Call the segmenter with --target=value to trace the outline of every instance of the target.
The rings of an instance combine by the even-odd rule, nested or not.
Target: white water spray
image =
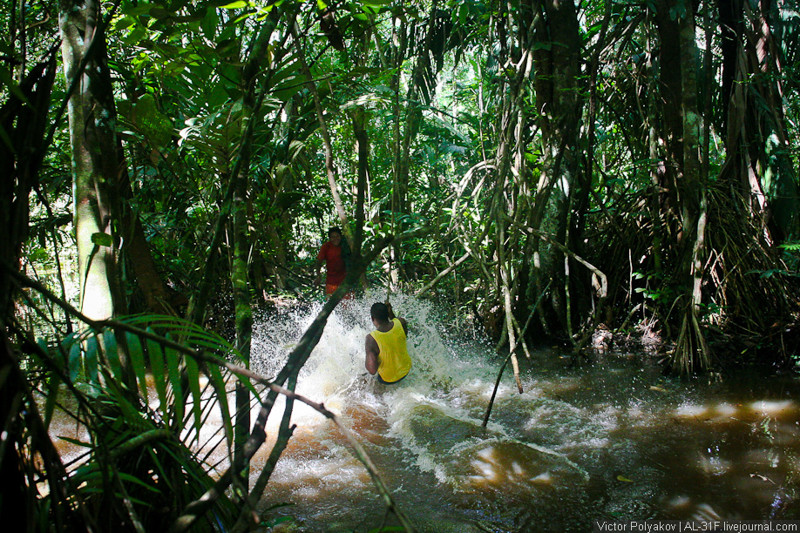
[[[443,341],[433,304],[400,294],[393,295],[393,306],[397,314],[407,319],[409,323],[408,347],[414,365],[407,378],[395,386],[376,386],[374,377],[367,373],[365,367],[365,337],[373,328],[368,311],[373,302],[383,300],[377,292],[371,292],[362,297],[343,301],[330,316],[321,338],[298,377],[297,392],[314,400],[324,402],[328,408],[340,414],[345,404],[368,404],[385,414],[390,414],[392,405],[407,397],[425,397],[446,392],[451,388],[454,380],[463,381],[473,373],[477,378],[481,370],[471,361],[465,361]],[[284,364],[288,355],[323,305],[318,303],[302,310],[291,309],[256,319],[251,350],[251,368],[264,376],[275,375]],[[299,409],[296,415],[295,423],[311,423],[320,416]]]
[[[372,329],[369,311],[371,304],[383,298],[374,292],[357,299],[346,300],[331,314],[321,339],[298,377],[297,392],[315,401],[322,402],[363,438],[394,442],[389,448],[404,450],[401,461],[414,463],[413,468],[432,473],[440,483],[448,484],[457,490],[466,490],[480,481],[507,480],[506,466],[493,463],[496,448],[502,448],[545,466],[536,472],[540,479],[551,479],[555,470],[576,474],[583,481],[586,473],[558,452],[513,438],[502,425],[491,423],[487,432],[479,426],[493,385],[495,368],[484,362],[492,359],[487,347],[464,342],[462,348],[456,349],[442,337],[446,327],[432,303],[401,294],[394,295],[392,304],[397,315],[409,321],[408,345],[413,367],[407,378],[395,385],[380,385],[365,371],[365,337]],[[251,364],[253,369],[266,376],[276,375],[304,330],[310,325],[322,305],[317,304],[303,311],[290,310],[259,319],[254,330]],[[329,445],[328,422],[311,408],[297,404],[291,420]],[[509,465],[527,485],[530,466],[522,466],[518,462]],[[329,463],[319,465],[321,475],[345,475],[342,464],[331,473]],[[502,387],[499,398],[512,393],[509,387]],[[462,340],[467,336],[454,332],[446,332]],[[279,417],[274,417],[273,434]]]

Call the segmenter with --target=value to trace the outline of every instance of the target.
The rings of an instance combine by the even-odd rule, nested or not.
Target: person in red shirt
[[[323,244],[317,256],[316,269],[315,284],[320,284],[321,280],[321,268],[324,263],[326,267],[325,295],[329,295],[333,293],[344,280],[346,275],[346,263],[349,253],[349,249],[343,239],[340,228],[334,227],[328,231],[329,240]]]

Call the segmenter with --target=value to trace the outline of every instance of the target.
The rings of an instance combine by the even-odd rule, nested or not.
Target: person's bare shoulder
[[[365,344],[369,347],[377,347],[377,343],[371,333],[367,333],[365,339]]]

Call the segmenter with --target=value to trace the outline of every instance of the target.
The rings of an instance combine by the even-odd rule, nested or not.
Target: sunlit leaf
[[[174,131],[173,125],[169,118],[158,109],[154,96],[150,94],[145,94],[134,103],[130,111],[131,119],[138,129],[148,140],[153,147],[160,147],[166,145],[170,140]],[[182,63],[172,62],[166,66],[165,71],[170,72],[186,67]]]
[[[148,392],[146,376],[146,367],[142,344],[138,336],[128,333],[127,338],[128,349],[132,367],[137,379],[138,386],[143,399],[146,403],[148,396]]]
[[[112,236],[106,233],[101,232],[97,232],[91,235],[91,242],[96,245],[99,246],[111,247],[113,244],[113,240]]]
[[[208,376],[216,394],[221,412],[221,418],[223,423],[226,439],[229,444],[233,442],[233,428],[225,381],[222,373],[219,367],[213,364],[208,364]]]
[[[150,363],[151,371],[153,375],[154,384],[159,401],[159,407],[163,417],[166,419],[168,414],[167,392],[167,388],[165,368],[165,363],[161,346],[155,341],[148,339],[146,345]],[[147,331],[152,332],[149,327]]]
[[[125,29],[135,24],[136,20],[130,16],[124,16],[117,19],[114,23],[114,30],[119,31]]]

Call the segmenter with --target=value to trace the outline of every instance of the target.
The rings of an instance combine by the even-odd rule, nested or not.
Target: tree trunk
[[[538,183],[532,185],[536,195],[527,225],[554,235],[557,241],[566,244],[568,215],[571,191],[577,186],[578,192],[572,203],[578,207],[586,205],[585,197],[589,191],[587,186],[581,187],[581,153],[579,137],[580,123],[584,101],[579,83],[581,56],[581,44],[576,10],[573,1],[531,0],[528,12],[532,20],[526,21],[532,28],[532,42],[526,46],[533,55],[536,76],[534,82],[537,108],[541,111],[537,122],[542,134],[543,154],[543,168]],[[559,330],[569,332],[573,312],[569,309],[568,264],[560,260],[558,251],[551,247],[543,247],[540,241],[531,242],[533,260],[530,264],[530,278],[535,291],[529,290],[528,300],[539,302],[544,280],[555,280],[548,303],[553,317],[560,323]],[[578,237],[582,232],[574,228],[570,233]],[[546,322],[548,317],[540,316]]]
[[[233,183],[232,214],[232,231],[233,249],[231,265],[231,275],[235,312],[236,346],[245,367],[249,369],[253,320],[250,294],[248,257],[251,244],[247,222],[250,167],[253,151],[253,122],[260,110],[262,100],[257,96],[257,83],[266,59],[268,44],[276,26],[277,20],[276,10],[263,25],[257,35],[252,51],[242,71],[241,85],[242,95],[242,125],[238,158],[232,174]],[[236,411],[234,465],[241,485],[247,490],[249,478],[249,464],[245,456],[244,446],[250,431],[250,393],[245,385],[237,381],[236,390]]]
[[[769,0],[751,4],[742,0],[733,0],[729,2],[718,2],[722,32],[723,70],[723,88],[722,101],[728,103],[724,125],[726,136],[726,162],[721,174],[736,191],[744,192],[750,196],[750,208],[753,213],[761,216],[775,243],[798,236],[800,229],[800,194],[798,194],[797,175],[791,160],[781,80],[783,75],[779,42],[772,30],[782,23],[777,6]]]
[[[146,239],[143,226],[138,212],[134,211],[130,203],[133,197],[129,175],[124,164],[124,154],[121,144],[117,149],[121,164],[120,169],[118,190],[121,195],[120,207],[122,211],[120,223],[120,233],[122,237],[122,255],[133,274],[138,288],[144,297],[148,310],[157,314],[172,315],[179,315],[177,308],[185,297],[176,293],[172,296],[156,266],[150,245]]]
[[[696,370],[706,370],[710,365],[710,353],[701,328],[701,312],[704,261],[706,256],[705,245],[706,210],[705,189],[706,185],[702,179],[701,157],[703,121],[699,111],[697,84],[699,58],[695,38],[695,15],[692,9],[674,14],[671,10],[671,2],[660,0],[655,14],[660,40],[660,66],[664,76],[664,84],[660,92],[667,150],[667,186],[679,212],[680,229],[674,246],[678,253],[674,266],[679,294],[680,326],[676,346],[671,359],[671,368],[682,373],[690,373]]]
[[[62,51],[66,78],[69,82],[77,75],[81,76],[79,85],[69,100],[68,111],[74,185],[74,222],[76,235],[80,281],[80,309],[89,318],[100,320],[111,318],[116,312],[124,309],[117,269],[117,245],[113,229],[115,188],[120,170],[118,158],[115,127],[116,115],[106,54],[105,39],[100,21],[100,5],[94,0],[82,4],[71,0],[65,0],[60,7],[60,26],[62,37]],[[88,56],[86,68],[80,73],[80,64]]]

